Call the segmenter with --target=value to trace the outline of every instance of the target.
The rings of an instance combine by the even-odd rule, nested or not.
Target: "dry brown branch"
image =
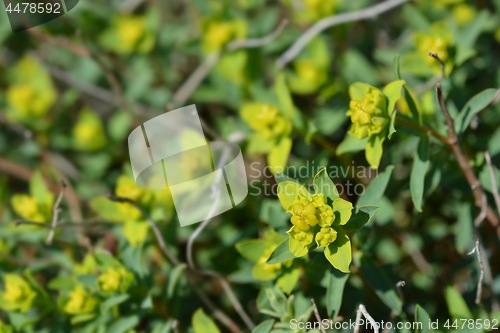
[[[58,223],[58,217],[59,213],[61,210],[60,206],[66,187],[66,183],[63,181],[61,181],[61,189],[58,197],[54,205],[53,210],[53,215],[51,225],[51,229],[48,237],[46,243],[47,245],[51,245],[53,241],[55,233]]]
[[[442,78],[445,78],[445,66],[443,62],[440,58],[437,53],[435,53],[429,52],[428,55],[432,57],[438,61],[440,65],[442,74]]]
[[[475,199],[475,203],[478,208],[482,210],[484,203],[485,196],[479,181],[475,175],[470,164],[461,147],[456,133],[454,129],[454,124],[444,102],[442,91],[441,84],[437,82],[436,87],[436,91],[439,104],[447,123],[449,134],[449,145],[453,152],[472,190]],[[486,217],[495,229],[500,238],[500,220],[491,207],[487,206],[486,211]]]
[[[322,333],[326,333],[326,332],[322,324],[322,321],[316,304],[314,298],[311,298],[311,301],[313,305],[313,308],[315,316],[320,325],[320,328]]]

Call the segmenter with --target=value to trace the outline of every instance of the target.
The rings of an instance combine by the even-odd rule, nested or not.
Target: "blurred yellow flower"
[[[112,293],[119,292],[123,293],[127,291],[134,279],[134,275],[123,268],[116,268],[109,267],[106,272],[100,275],[97,282],[98,286],[101,291],[108,292]]]
[[[247,27],[245,21],[228,21],[224,22],[212,20],[208,20],[203,26],[204,35],[203,36],[202,49],[207,54],[220,51],[228,42],[238,39],[241,39],[245,37],[247,32]]]
[[[4,292],[0,296],[0,307],[7,311],[14,311],[27,312],[32,306],[34,300],[36,296],[36,294],[28,283],[21,277],[17,275],[13,274],[6,274],[5,277],[5,281]]]
[[[38,202],[36,198],[26,194],[16,194],[12,196],[11,202],[14,212],[18,215],[24,219],[36,222],[45,222],[49,221],[51,216],[50,212],[47,208],[47,205],[43,205]],[[53,196],[49,199],[50,202],[53,202]]]
[[[56,93],[49,75],[41,65],[32,57],[24,57],[16,63],[16,65],[10,70],[11,84],[6,90],[7,112],[7,116],[12,120],[27,123],[43,116],[50,110],[56,99]]]
[[[119,54],[130,54],[135,52],[140,53],[148,53],[154,46],[156,40],[155,36],[148,26],[148,22],[146,16],[126,15],[118,15],[113,17],[111,27],[102,34],[99,38],[100,44],[105,48]]]
[[[152,196],[151,191],[138,187],[133,179],[125,175],[121,175],[118,179],[115,191],[116,196],[128,198],[139,203],[144,206],[150,203]],[[119,210],[130,220],[139,220],[142,216],[140,211],[130,203],[117,203]]]
[[[76,124],[73,129],[73,136],[75,149],[83,151],[96,151],[103,147],[106,142],[104,129],[101,118],[93,111],[85,107],[80,113]]]
[[[476,9],[472,6],[465,4],[461,4],[456,6],[452,9],[452,13],[455,20],[459,26],[463,26],[467,24],[473,20],[477,14],[477,13]]]
[[[284,118],[279,112],[278,108],[264,103],[252,103],[244,105],[240,112],[243,119],[254,130],[255,130],[262,139],[267,140],[275,139],[282,135],[287,135],[291,129],[291,123]]]
[[[70,292],[68,300],[64,307],[64,311],[69,314],[74,315],[82,314],[91,313],[95,310],[99,302],[97,298],[90,295],[84,290],[83,286],[77,285],[74,290]]]

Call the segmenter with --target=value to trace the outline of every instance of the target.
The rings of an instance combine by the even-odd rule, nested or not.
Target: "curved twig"
[[[281,57],[276,62],[276,66],[281,69],[282,68],[296,57],[305,46],[317,35],[327,28],[344,23],[363,20],[377,17],[378,15],[409,1],[410,0],[389,0],[373,6],[357,11],[330,16],[322,19],[309,28]]]
[[[174,105],[184,105],[189,98],[203,80],[217,63],[222,55],[223,52],[218,52],[210,55],[200,64],[174,94],[173,99]],[[232,52],[238,49],[247,48],[253,48],[262,46],[274,40],[282,31],[284,27],[288,24],[288,20],[282,20],[276,29],[268,35],[264,37],[256,39],[238,40],[231,42],[227,45],[224,51]]]

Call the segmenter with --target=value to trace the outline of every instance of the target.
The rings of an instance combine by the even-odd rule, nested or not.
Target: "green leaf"
[[[412,114],[413,120],[419,123],[420,124],[422,124],[421,113],[417,100],[412,91],[407,85],[403,85],[403,95],[405,99]]]
[[[421,330],[418,326],[415,332],[416,333],[425,333],[432,332],[433,330],[429,328],[430,317],[426,311],[419,305],[417,304],[416,308],[415,309],[415,322],[420,323],[422,324],[422,328]]]
[[[422,204],[424,192],[424,187],[425,177],[429,168],[430,164],[429,155],[429,138],[427,134],[420,139],[417,150],[415,154],[412,168],[410,178],[410,185],[411,197],[416,210],[422,213]]]
[[[475,115],[488,106],[493,100],[499,92],[497,89],[489,88],[477,94],[470,99],[465,105],[455,119],[455,131],[459,134],[464,132],[467,128]]]
[[[306,188],[299,184],[295,182],[290,181],[286,181],[279,183],[277,191],[278,197],[284,209],[288,212],[291,208],[295,199],[299,194],[303,196],[308,199],[312,198]]]
[[[135,327],[139,322],[139,316],[135,315],[133,316],[127,317],[119,319],[111,326],[107,332],[108,333],[123,333],[128,331]]]
[[[477,39],[483,30],[483,28],[487,22],[488,14],[486,11],[481,11],[471,22],[461,29],[457,39],[457,44],[465,46],[465,47],[474,48]]]
[[[284,294],[280,289],[275,287],[276,288],[266,288],[265,291],[266,295],[269,300],[269,303],[274,312],[278,314],[281,318],[287,314],[287,298]]]
[[[356,231],[360,229],[369,222],[380,208],[381,207],[375,206],[356,206],[354,210],[353,214],[348,222],[342,228],[346,231]]]
[[[369,90],[370,88],[374,88],[374,87],[368,84],[360,82],[353,82],[349,87],[349,95],[351,100],[362,100],[365,96]]]
[[[391,115],[389,122],[389,129],[388,138],[391,139],[393,134],[396,132],[395,125],[396,120],[397,112],[393,112]]]
[[[405,20],[410,26],[414,31],[420,31],[431,32],[431,23],[421,11],[414,6],[409,4],[403,6],[402,14]]]
[[[260,239],[251,239],[249,240],[243,241],[236,244],[235,246],[240,255],[247,259],[251,261],[256,262],[263,256],[265,251],[267,247],[264,241]]]
[[[274,324],[275,320],[273,319],[269,319],[267,320],[262,322],[258,325],[255,328],[252,332],[253,333],[269,333],[271,330]]]
[[[377,295],[388,307],[396,312],[396,314],[400,314],[402,310],[402,304],[401,300],[398,296],[394,285],[386,274],[385,271],[378,267],[372,259],[365,255],[363,255],[361,259],[360,271],[366,281],[374,290]]]
[[[334,267],[342,272],[346,273],[350,273],[349,266],[352,260],[351,249],[351,245],[349,237],[348,237],[341,227],[334,227],[337,232],[337,239],[332,243],[325,248],[324,253],[326,258],[332,265]]]
[[[445,298],[448,308],[449,313],[453,319],[473,319],[472,313],[470,311],[465,301],[462,296],[452,285],[448,285],[445,289]]]
[[[401,80],[400,67],[399,61],[400,59],[400,55],[398,54],[396,54],[393,59],[392,62],[392,69],[394,76],[396,80]]]
[[[80,275],[76,277],[77,281],[82,284],[91,288],[94,289],[97,287],[97,275],[90,274],[86,274],[84,275]]]
[[[339,198],[339,195],[336,187],[328,175],[325,167],[316,174],[313,181],[314,189],[315,193],[322,193],[333,201]]]
[[[84,314],[73,316],[70,321],[72,325],[76,325],[91,320],[96,317],[96,314],[94,313],[90,313],[88,314]]]
[[[279,141],[270,151],[267,158],[268,163],[273,173],[278,172],[284,172],[292,146],[292,138],[284,136]]]
[[[329,318],[335,319],[339,312],[342,302],[344,288],[348,278],[350,274],[343,273],[337,270],[328,270],[328,284],[326,298],[326,302]]]
[[[205,314],[202,308],[199,308],[194,314],[192,318],[192,325],[195,333],[220,333],[220,331],[214,322],[210,317]]]
[[[300,276],[300,272],[299,268],[295,266],[292,266],[288,268],[285,268],[283,274],[278,278],[277,283],[277,284],[280,288],[285,294],[290,295],[298,281]]]
[[[39,171],[35,171],[32,175],[29,183],[31,195],[36,198],[37,201],[45,205],[53,205],[53,194],[49,191],[41,174]]]
[[[352,152],[356,152],[364,150],[368,142],[369,138],[369,137],[363,138],[365,139],[360,139],[351,135],[347,134],[344,139],[338,146],[336,150],[336,155],[339,156],[345,153]]]
[[[287,237],[283,242],[279,244],[270,256],[266,263],[272,265],[270,264],[275,264],[283,262],[292,259],[296,258],[290,250],[289,245],[289,239],[291,238]]]
[[[174,267],[170,273],[168,282],[167,293],[168,298],[170,299],[174,296],[175,288],[177,284],[183,273],[187,267],[186,263],[182,263]]]
[[[458,253],[465,254],[469,249],[474,240],[473,221],[474,218],[472,212],[471,208],[471,204],[467,202],[463,203],[463,202],[456,205],[455,207],[457,218],[457,222],[453,225],[453,229],[455,236],[455,246]]]
[[[285,76],[282,72],[276,79],[275,84],[275,89],[280,105],[280,109],[287,119],[292,120],[294,119],[294,105],[289,91],[286,82]]]
[[[351,202],[345,200],[340,198],[334,200],[332,204],[333,211],[335,215],[334,225],[338,225],[342,226],[344,225],[348,222],[352,215],[353,206]]]
[[[104,313],[111,308],[126,301],[128,298],[129,300],[130,295],[126,294],[118,294],[110,297],[104,301],[101,305],[101,312]]]
[[[385,86],[383,90],[383,94],[387,97],[388,105],[388,112],[391,116],[395,111],[395,105],[397,101],[401,98],[402,92],[402,88],[405,84],[405,80],[398,80],[390,83]]]
[[[378,168],[383,152],[383,143],[386,137],[380,133],[370,136],[366,147],[365,156],[371,168],[374,169]]]
[[[111,201],[105,197],[97,197],[90,200],[90,207],[102,217],[108,221],[117,222],[123,222],[128,218],[118,207],[118,203]]]
[[[136,246],[144,243],[146,239],[149,228],[149,223],[145,221],[127,220],[124,225],[123,232],[126,238],[132,247],[136,247]]]
[[[389,164],[383,172],[379,174],[377,178],[375,178],[366,190],[363,195],[359,197],[356,206],[378,205],[380,199],[384,193],[389,181],[391,175],[394,168],[395,167]]]

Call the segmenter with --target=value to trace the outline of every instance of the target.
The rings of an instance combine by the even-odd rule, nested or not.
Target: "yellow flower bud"
[[[12,196],[11,202],[13,209],[16,214],[20,216],[24,219],[36,222],[46,222],[51,217],[44,214],[44,208],[40,206],[37,200],[33,197],[26,194],[16,194]]]
[[[388,124],[389,117],[387,109],[385,97],[380,90],[372,87],[368,91],[364,98],[360,100],[351,100],[349,106],[350,108],[346,114],[346,115],[351,117],[353,125],[348,133],[361,139],[373,134],[380,133],[384,127]]]
[[[103,124],[101,118],[96,113],[86,107],[79,114],[78,120],[73,129],[73,134],[75,141],[75,148],[84,151],[95,151],[103,147],[106,141]]]
[[[255,130],[262,139],[268,140],[277,138],[282,135],[287,135],[291,129],[291,124],[284,118],[280,114],[278,108],[275,107],[268,104],[256,103],[244,105],[241,111],[241,116],[253,130]]]
[[[337,237],[337,232],[335,229],[328,227],[322,227],[318,233],[316,235],[315,239],[318,246],[318,248],[327,246],[335,241]]]
[[[274,247],[266,249],[263,256],[260,257],[257,263],[259,265],[266,271],[269,273],[275,273],[275,271],[281,269],[282,265],[282,263],[272,264],[267,264],[266,262],[269,258],[273,252],[276,247],[275,245]]]

